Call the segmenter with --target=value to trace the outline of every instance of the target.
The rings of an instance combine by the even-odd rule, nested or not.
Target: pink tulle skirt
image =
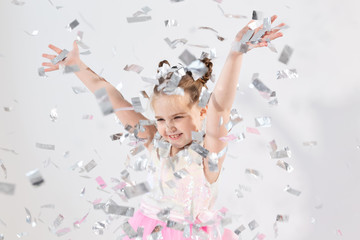
[[[144,229],[143,236],[143,240],[147,240],[147,238],[152,232],[157,225],[161,225],[162,227],[161,232],[164,240],[191,240],[191,237],[187,238],[183,237],[183,232],[172,228],[166,227],[166,223],[162,221],[148,217],[141,212],[139,209],[130,220],[129,218],[129,223],[136,232],[138,227],[143,227]],[[217,240],[238,240],[238,236],[230,230],[225,228],[221,237],[217,238]],[[200,229],[209,234],[209,227],[203,227]],[[192,233],[192,223],[190,226],[190,237]],[[131,238],[126,237],[122,240],[128,240]]]

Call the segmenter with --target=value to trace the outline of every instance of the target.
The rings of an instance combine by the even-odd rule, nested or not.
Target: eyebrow
[[[173,116],[186,114],[186,112],[180,112],[182,113],[177,113],[170,116],[172,117]],[[163,118],[160,116],[155,116],[155,118]]]

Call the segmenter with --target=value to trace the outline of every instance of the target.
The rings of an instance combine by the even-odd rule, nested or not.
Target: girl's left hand
[[[278,31],[281,29],[275,29],[268,31],[261,37],[261,42],[260,40],[257,44],[253,44],[249,42],[246,43],[249,45],[249,50],[255,48],[260,47],[264,47],[268,46],[266,39],[268,39],[271,41],[278,38],[283,36],[284,35],[280,32]],[[234,40],[239,42],[247,31],[250,30],[249,24],[250,24],[256,20],[251,20],[243,29],[238,32]],[[263,28],[263,23],[262,25],[256,28],[253,35],[255,34]],[[277,16],[275,15],[274,14],[271,18],[271,23],[272,23],[276,20]],[[282,23],[275,27],[277,28],[285,26],[285,23]]]

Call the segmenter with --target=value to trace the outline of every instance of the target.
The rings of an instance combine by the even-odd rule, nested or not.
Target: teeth
[[[181,135],[179,134],[175,135],[169,135],[169,137],[174,139],[175,138],[179,137]]]

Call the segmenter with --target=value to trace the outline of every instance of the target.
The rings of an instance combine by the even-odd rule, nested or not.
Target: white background
[[[114,232],[124,218],[114,219],[101,236],[95,235],[91,229],[94,222],[108,219],[104,212],[93,209],[89,202],[99,198],[104,202],[110,198],[121,205],[138,207],[139,197],[125,204],[112,190],[111,177],[120,178],[129,147],[110,140],[109,135],[124,131],[112,115],[103,117],[92,93],[74,94],[71,87],[83,85],[73,74],[64,75],[58,71],[48,74],[48,78],[39,77],[37,71],[43,60],[40,54],[52,52],[46,47],[50,43],[70,50],[79,30],[84,32],[83,42],[89,46],[92,54],[81,57],[91,68],[116,86],[122,84],[121,91],[127,99],[138,96],[141,90],[151,91],[149,84],[142,81],[138,74],[122,70],[126,64],[137,64],[145,67],[140,76],[151,76],[155,74],[158,62],[166,58],[173,64],[179,63],[178,57],[185,48],[198,57],[204,49],[186,45],[171,49],[163,39],[187,38],[189,44],[200,44],[215,48],[218,56],[214,61],[214,73],[219,75],[234,36],[250,19],[252,10],[261,10],[265,16],[278,15],[276,23],[285,22],[291,27],[283,31],[284,37],[274,41],[279,53],[274,53],[265,48],[253,50],[246,54],[239,81],[239,88],[234,106],[244,118],[243,122],[234,128],[234,133],[244,132],[246,127],[255,127],[254,117],[271,116],[272,128],[259,128],[260,136],[245,132],[246,140],[231,144],[219,182],[220,190],[216,208],[226,207],[232,215],[239,215],[228,227],[232,230],[244,223],[246,229],[242,234],[243,239],[252,239],[258,233],[266,234],[266,239],[275,239],[273,225],[278,214],[289,214],[289,223],[278,223],[278,240],[321,239],[357,239],[360,214],[359,173],[360,140],[359,95],[359,26],[358,5],[355,1],[311,0],[296,1],[292,0],[248,1],[225,0],[220,4],[225,12],[244,15],[247,19],[230,19],[223,16],[215,1],[204,0],[173,3],[168,0],[154,1],[95,0],[61,1],[53,0],[55,7],[46,0],[27,1],[21,6],[16,6],[9,0],[0,1],[0,106],[0,158],[7,169],[7,179],[0,168],[0,182],[16,184],[15,195],[0,194],[0,232],[8,239],[16,239],[16,233],[27,232],[23,239],[54,239],[59,238],[47,229],[60,213],[65,217],[60,228],[70,227],[71,231],[61,239],[117,239],[121,231]],[[289,147],[293,157],[284,160],[295,168],[290,174],[276,165],[276,160],[271,158],[266,144],[274,138],[280,148]],[[279,106],[270,106],[250,85],[252,73],[259,73],[262,81],[278,94]],[[127,24],[126,18],[145,6],[150,6],[151,21]],[[86,163],[92,159],[99,165],[89,173],[79,173],[69,168],[82,159]],[[32,186],[25,174],[37,167],[46,182],[38,187]],[[298,79],[276,79],[276,71],[294,67],[300,75]],[[287,44],[295,50],[287,66],[278,61],[281,50]],[[246,168],[259,170],[263,176],[262,180],[249,179],[245,174]],[[215,28],[226,40],[221,43],[211,31],[197,29],[200,25]],[[39,223],[34,228],[26,223],[26,206]],[[107,184],[107,193],[97,190],[96,176],[102,176]],[[243,191],[244,197],[239,199],[234,192],[240,183],[252,191]],[[55,144],[55,151],[44,150],[35,147],[36,143]],[[294,196],[282,190],[288,185],[302,192],[300,196]],[[78,230],[71,225],[83,217],[90,209],[90,214]],[[76,18],[81,24],[70,32],[64,27]],[[165,28],[166,19],[177,19],[179,27]],[[132,179],[139,181],[145,178],[145,172],[136,173],[130,170]],[[59,116],[56,122],[51,121],[49,115],[52,108],[56,108]],[[260,227],[252,231],[246,225],[255,218]],[[307,141],[317,141],[317,146],[309,147],[302,144]],[[82,120],[83,114],[93,114],[93,120]],[[55,204],[55,209],[40,208],[46,204]],[[37,37],[25,33],[39,30]],[[82,187],[86,189],[84,197],[79,197]],[[2,107],[13,107],[9,113]],[[13,149],[16,154],[3,149]],[[55,6],[62,6],[58,11]]]

